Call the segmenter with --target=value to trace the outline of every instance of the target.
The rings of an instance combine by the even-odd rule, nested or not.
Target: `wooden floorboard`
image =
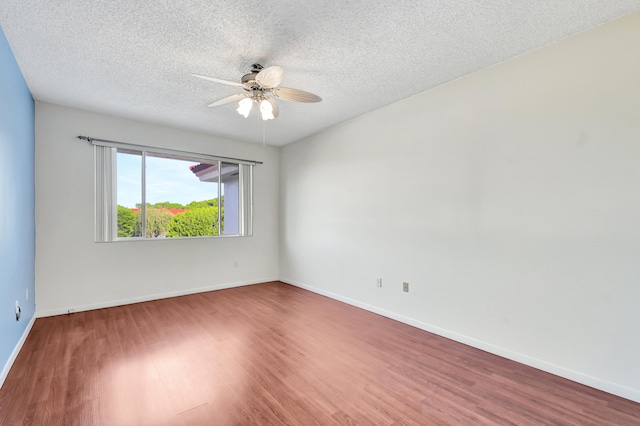
[[[0,392],[0,425],[430,425],[640,425],[640,404],[635,403],[558,377],[280,282],[274,282],[67,315],[37,319]]]

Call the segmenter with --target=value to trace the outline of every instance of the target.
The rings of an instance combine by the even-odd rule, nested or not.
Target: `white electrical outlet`
[[[378,278],[377,281],[377,287],[382,287],[382,278]]]
[[[409,292],[409,283],[407,282],[403,282],[403,292]]]
[[[26,288],[26,300],[30,299],[29,298],[29,290],[30,289]]]

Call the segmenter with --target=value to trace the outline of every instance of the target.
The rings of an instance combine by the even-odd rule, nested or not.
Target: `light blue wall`
[[[4,369],[35,311],[35,236],[34,135],[34,102],[3,32],[0,27],[0,370]],[[16,299],[20,304],[23,313],[19,322],[15,318],[15,305]],[[27,288],[29,292],[29,299],[25,300]]]

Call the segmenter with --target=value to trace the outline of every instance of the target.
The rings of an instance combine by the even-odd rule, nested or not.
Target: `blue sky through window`
[[[185,205],[191,202],[217,198],[217,184],[209,182],[201,182],[191,171],[188,167],[199,163],[195,161],[189,161],[146,156],[146,202],[152,204],[167,201]],[[132,208],[141,202],[141,156],[125,153],[117,153],[117,204],[127,207]]]

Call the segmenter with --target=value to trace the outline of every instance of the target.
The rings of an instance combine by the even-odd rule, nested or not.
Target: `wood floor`
[[[283,283],[275,282],[37,320],[0,393],[0,425],[71,425],[391,425],[509,424],[598,425],[640,425],[640,404],[583,386]]]

